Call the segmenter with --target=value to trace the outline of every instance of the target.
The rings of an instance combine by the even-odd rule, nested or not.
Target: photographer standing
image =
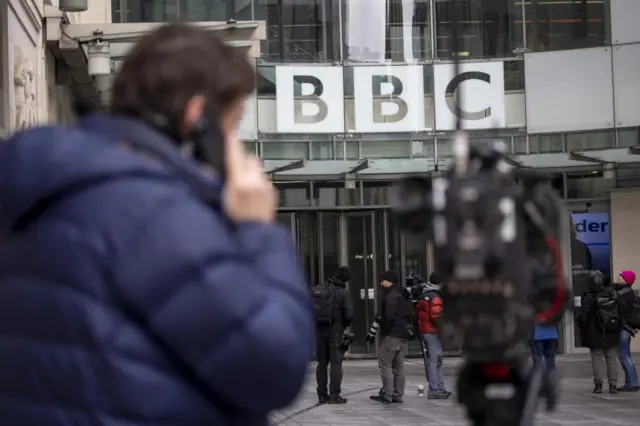
[[[4,238],[0,246],[0,339],[3,345],[0,354],[0,426],[97,425],[218,425],[267,426],[267,413],[291,403],[302,387],[313,351],[314,321],[308,291],[289,232],[275,224],[276,195],[257,158],[247,155],[237,133],[245,99],[256,90],[256,73],[244,54],[226,45],[212,33],[184,24],[169,24],[152,31],[132,49],[115,78],[111,115],[85,116],[74,127],[41,127],[18,133],[0,147],[2,199],[0,221]],[[196,151],[197,159],[187,157],[188,150]]]
[[[316,371],[317,391],[319,403],[344,404],[348,401],[341,396],[341,385],[343,377],[342,365],[344,357],[343,341],[345,331],[353,321],[354,314],[349,294],[346,288],[346,283],[350,281],[351,275],[349,269],[344,266],[338,268],[333,276],[313,289],[313,299],[316,316],[316,350],[317,364]],[[326,375],[329,368],[329,375],[330,381]]]
[[[408,348],[408,340],[414,337],[413,325],[414,308],[408,291],[400,285],[398,275],[390,270],[383,273],[380,284],[382,288],[383,297],[380,315],[381,319],[380,330],[381,343],[380,343],[378,360],[382,383],[382,387],[378,395],[369,396],[372,400],[383,403],[402,403],[405,386],[404,363]]]
[[[443,311],[443,303],[441,295],[441,277],[434,271],[429,277],[429,282],[421,284],[421,289],[422,293],[419,297],[417,305],[418,316],[421,338],[423,342],[425,361],[427,365],[429,387],[428,394],[428,399],[448,399],[452,394],[445,388],[443,370],[443,351],[442,344],[438,335],[438,322]]]

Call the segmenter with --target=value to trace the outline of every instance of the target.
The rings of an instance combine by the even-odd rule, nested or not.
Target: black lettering
[[[485,82],[489,84],[491,83],[490,75],[486,73],[477,71],[471,71],[459,74],[450,81],[445,91],[445,100],[448,107],[451,112],[458,117],[465,120],[480,120],[491,116],[491,107],[485,108],[484,110],[472,112],[463,110],[456,102],[455,97],[455,92],[462,83],[469,80],[477,80]]]
[[[320,97],[323,93],[324,89],[321,80],[314,76],[304,75],[297,75],[293,77],[294,107],[294,123],[311,124],[322,122],[328,116],[328,106]],[[318,112],[314,115],[303,115],[303,106],[305,103],[312,104],[318,108]],[[306,95],[302,94],[302,84],[311,84],[314,88],[313,93]]]
[[[588,228],[589,232],[592,232],[597,233],[595,232],[600,232],[600,226],[599,224],[595,222],[592,222],[588,224]]]
[[[579,233],[581,233],[586,232],[587,228],[587,221],[585,220],[583,220],[580,222],[575,223],[575,231]]]
[[[600,224],[601,230],[602,232],[606,232],[609,224],[608,222],[601,222]]]
[[[373,123],[395,123],[400,121],[405,118],[408,112],[408,107],[406,103],[400,96],[403,91],[403,85],[399,78],[389,75],[372,75],[373,113]],[[385,116],[382,112],[382,107],[383,103],[393,103],[398,107],[398,111],[394,114]],[[393,92],[389,95],[382,95],[382,84],[389,83],[393,86]]]
[[[585,219],[581,221],[574,223],[574,228],[577,233],[583,233],[587,232],[592,233],[606,232],[609,225],[609,222],[589,222]]]

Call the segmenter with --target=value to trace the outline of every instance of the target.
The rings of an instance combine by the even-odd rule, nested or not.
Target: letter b
[[[294,110],[294,123],[312,124],[321,122],[328,117],[328,105],[320,98],[324,90],[321,80],[314,76],[306,75],[298,75],[293,76]],[[311,104],[316,106],[318,110],[317,114],[309,115],[304,115],[303,110],[304,104]],[[304,96],[301,89],[304,84],[312,85],[314,89],[312,93]]]
[[[407,104],[400,96],[403,91],[403,85],[400,79],[394,76],[388,75],[372,75],[372,82],[373,106],[373,123],[395,123],[400,121],[405,118],[408,112],[408,108]],[[388,115],[382,114],[382,107],[383,103],[392,103],[396,105],[399,110],[394,114]],[[387,82],[393,86],[393,92],[389,95],[385,95],[382,99],[382,85]]]

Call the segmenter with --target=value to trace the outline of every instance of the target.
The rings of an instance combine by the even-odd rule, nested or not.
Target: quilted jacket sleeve
[[[214,392],[220,403],[248,412],[262,413],[285,406],[292,402],[303,386],[314,345],[314,323],[307,284],[302,276],[291,236],[281,227],[249,223],[233,228],[218,214],[192,200],[172,199],[155,208],[152,217],[144,221],[143,228],[128,238],[116,265],[118,290],[157,335],[178,354]]]

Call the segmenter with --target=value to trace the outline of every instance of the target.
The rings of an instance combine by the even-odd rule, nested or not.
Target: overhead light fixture
[[[111,74],[110,44],[99,39],[87,44],[88,68],[88,72],[90,76],[102,76]]]
[[[58,5],[59,10],[66,12],[83,12],[88,10],[88,0],[59,0]]]

